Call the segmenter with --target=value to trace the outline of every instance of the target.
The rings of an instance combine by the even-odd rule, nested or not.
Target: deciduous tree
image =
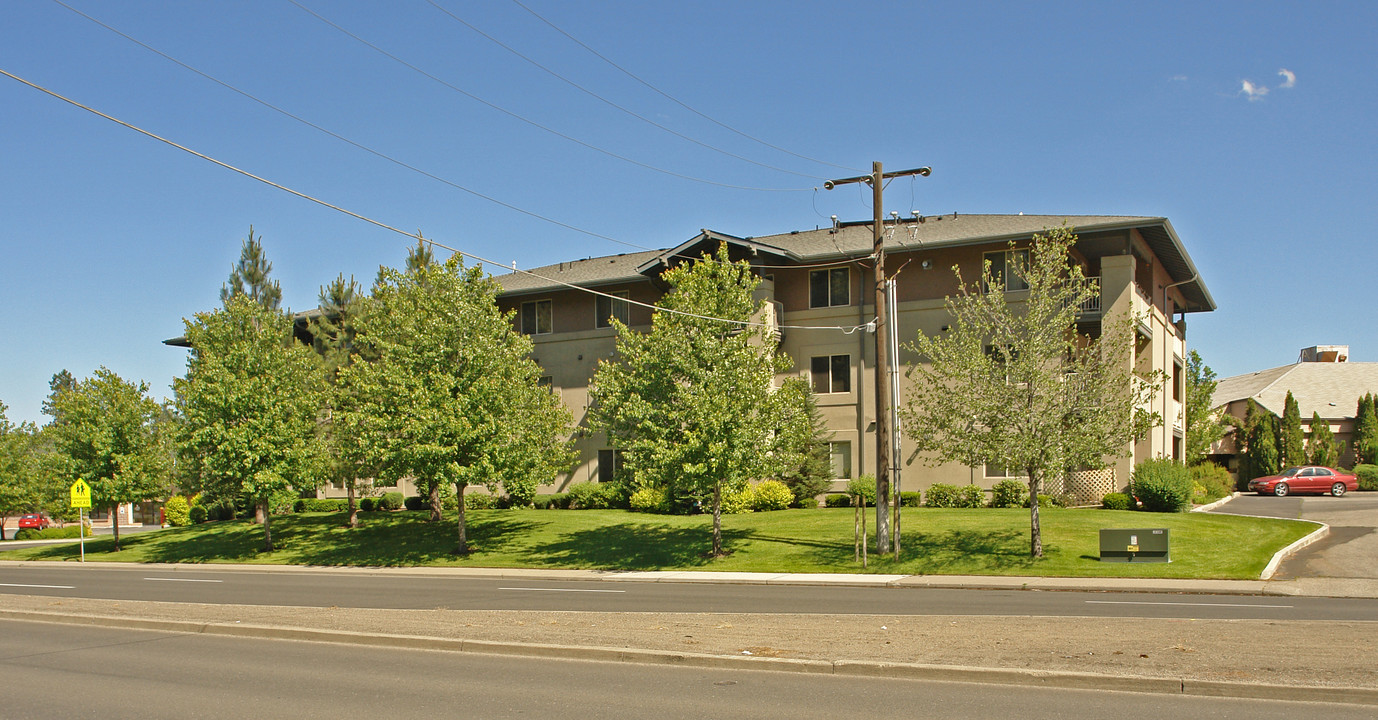
[[[816,502],[817,497],[827,491],[834,476],[828,444],[834,434],[826,428],[816,398],[808,382],[801,378],[790,378],[783,382],[779,391],[785,415],[777,435],[777,451],[780,463],[779,479],[789,487],[794,496],[796,505],[805,506]]]
[[[1185,432],[1185,454],[1188,464],[1195,465],[1207,460],[1207,454],[1214,443],[1223,437],[1228,427],[1213,405],[1213,395],[1217,386],[1216,373],[1204,363],[1196,350],[1191,350],[1188,355],[1186,371]]]
[[[759,281],[746,263],[732,263],[724,244],[714,258],[688,262],[666,271],[661,277],[671,288],[660,302],[649,333],[642,334],[615,320],[617,340],[615,359],[601,361],[591,388],[591,423],[607,432],[611,444],[623,451],[624,465],[639,485],[669,488],[672,493],[688,492],[711,500],[713,523],[711,554],[715,557],[723,555],[721,527],[722,495],[742,490],[749,481],[769,477],[779,470],[775,434],[786,416],[785,399],[796,394],[774,391],[774,375],[789,368],[789,360],[777,352],[777,337],[753,321],[762,305],[751,297]]]
[[[41,503],[41,488],[38,471],[39,461],[37,454],[37,429],[31,423],[12,424],[5,415],[7,406],[0,402],[0,540],[5,540],[4,525],[7,519],[24,513],[37,511]]]
[[[1064,226],[1033,237],[1027,262],[1013,262],[1005,271],[1023,278],[1028,293],[1018,300],[1002,292],[1005,279],[986,262],[978,282],[968,285],[957,270],[959,294],[945,301],[952,319],[947,331],[933,335],[921,334],[910,347],[921,359],[907,370],[912,384],[902,412],[907,435],[914,438],[929,464],[979,459],[1022,471],[1029,478],[1031,556],[1043,556],[1038,498],[1046,480],[1076,468],[1105,466],[1107,459],[1125,455],[1130,443],[1162,420],[1145,409],[1161,387],[1161,373],[1138,378],[1130,367],[1133,350],[1132,317],[1106,317],[1100,337],[1090,338],[1077,332],[1078,309],[1099,290],[1068,257],[1076,238],[1071,229]]]
[[[510,315],[500,312],[495,302],[499,286],[478,267],[466,268],[457,256],[444,263],[419,263],[406,273],[383,268],[371,295],[362,301],[357,316],[355,343],[364,360],[340,369],[340,383],[345,389],[344,432],[357,440],[371,466],[386,480],[411,476],[422,491],[452,485],[458,499],[458,553],[469,551],[463,495],[468,485],[481,485],[495,492],[499,486],[518,501],[530,502],[537,485],[568,469],[574,459],[566,438],[571,420],[569,412],[540,382],[541,370],[531,358],[532,341],[515,331]]]

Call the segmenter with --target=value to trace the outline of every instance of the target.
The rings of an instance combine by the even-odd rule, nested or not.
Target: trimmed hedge
[[[404,505],[404,495],[400,492],[388,492],[378,498],[377,509],[381,511],[395,511],[403,509]]]
[[[1117,492],[1105,495],[1102,500],[1102,505],[1103,509],[1114,510],[1130,510],[1133,502],[1130,496],[1126,494]]]
[[[824,501],[825,507],[832,508],[853,507],[853,497],[848,494],[835,493],[826,495]]]
[[[1167,458],[1156,458],[1141,462],[1134,469],[1131,482],[1131,492],[1142,504],[1144,510],[1152,512],[1181,512],[1189,509],[1193,489],[1191,474],[1185,466]]]
[[[1368,464],[1361,464],[1354,467],[1354,472],[1357,478],[1360,490],[1365,491],[1378,491],[1378,465]]]
[[[498,507],[500,503],[498,497],[490,494],[484,494],[474,493],[464,495],[464,503],[466,511],[473,510],[483,510],[492,509]]]
[[[348,498],[301,498],[294,503],[293,512],[297,513],[314,512],[343,512],[348,510]]]
[[[906,491],[900,493],[900,503],[902,507],[921,507],[922,503],[922,493],[917,491],[911,492]]]
[[[925,501],[925,506],[931,508],[978,508],[985,505],[984,493],[979,486],[970,484],[962,487],[941,483],[936,483],[929,488]]]
[[[533,507],[537,509],[568,509],[569,505],[570,499],[567,493],[553,493],[555,494],[538,495],[533,498]]]
[[[79,526],[75,524],[64,527],[51,527],[42,530],[31,528],[20,529],[14,534],[13,539],[18,540],[63,539],[78,538],[80,534]],[[89,525],[85,525],[85,537],[95,537]]]

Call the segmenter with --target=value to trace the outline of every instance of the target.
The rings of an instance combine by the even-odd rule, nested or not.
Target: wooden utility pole
[[[887,322],[888,318],[884,248],[883,189],[885,180],[896,177],[919,175],[928,176],[932,170],[928,167],[885,173],[881,162],[873,162],[873,169],[870,175],[826,181],[824,187],[830,190],[838,185],[862,182],[869,184],[873,191],[873,299],[876,317],[874,334],[876,341],[874,380],[875,390],[875,418],[877,449],[876,458],[876,523],[877,551],[882,553],[890,551],[890,479],[895,460],[892,450],[894,429],[891,420],[890,333]]]

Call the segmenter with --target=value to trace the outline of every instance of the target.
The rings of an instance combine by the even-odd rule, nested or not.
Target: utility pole
[[[888,321],[889,312],[885,271],[883,201],[883,189],[885,180],[896,177],[919,175],[927,176],[932,172],[929,167],[887,173],[883,171],[882,163],[876,161],[870,175],[826,181],[824,188],[830,190],[839,184],[868,183],[873,190],[873,300],[876,314],[875,331],[876,344],[875,359],[875,416],[877,451],[876,458],[876,525],[877,551],[882,553],[890,551],[890,529],[889,506],[891,498],[890,480],[898,452],[894,450],[894,443],[891,402],[890,347],[892,341]]]

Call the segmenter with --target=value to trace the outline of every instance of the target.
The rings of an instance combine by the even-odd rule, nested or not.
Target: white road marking
[[[1185,606],[1204,607],[1225,607],[1248,608],[1274,608],[1289,609],[1295,607],[1290,605],[1243,604],[1215,603],[1200,603],[1166,602],[1128,601],[1094,601],[1084,601],[1089,604],[1147,605]]]
[[[604,593],[624,593],[628,591],[622,590],[586,589],[548,588],[526,587],[500,587],[499,590],[526,591],[565,592]]]
[[[0,586],[7,587],[30,588],[61,589],[75,589],[75,586],[55,585],[27,584],[0,583]]]
[[[222,583],[223,580],[201,579],[175,578],[145,577],[143,579],[151,581],[164,581],[187,582],[214,583]]]

